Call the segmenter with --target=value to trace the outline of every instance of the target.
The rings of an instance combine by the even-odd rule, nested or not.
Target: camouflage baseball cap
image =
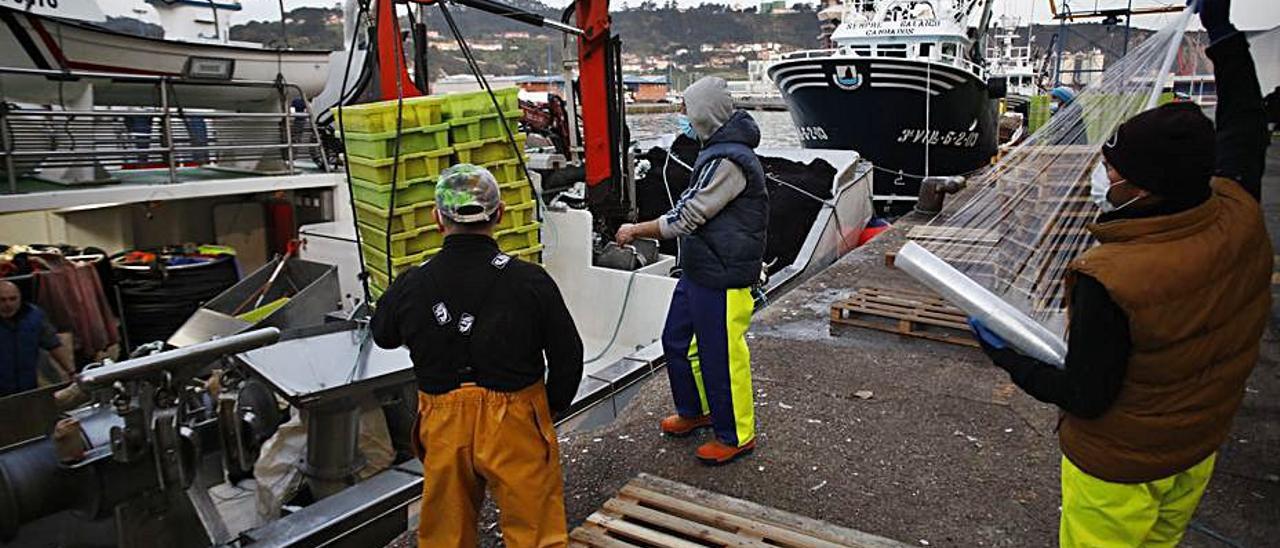
[[[474,223],[491,221],[501,202],[499,187],[493,175],[485,168],[469,164],[457,164],[445,170],[439,177],[435,190],[436,205],[441,215],[457,223]]]

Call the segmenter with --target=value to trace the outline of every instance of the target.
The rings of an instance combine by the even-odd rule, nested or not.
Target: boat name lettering
[[[903,129],[897,141],[901,143],[924,144],[971,148],[976,146],[981,134],[976,131],[950,131],[915,129]]]
[[[802,140],[809,141],[821,140],[823,141],[830,140],[824,128],[820,126],[799,126],[798,129],[799,134]]]
[[[16,4],[22,5],[23,7],[28,9],[32,7],[43,7],[55,9],[59,8],[59,0],[11,0]]]
[[[863,31],[866,36],[879,36],[910,35],[914,34],[920,29],[927,29],[941,26],[940,22],[936,20],[911,20],[887,24],[877,22],[854,25],[852,29]]]

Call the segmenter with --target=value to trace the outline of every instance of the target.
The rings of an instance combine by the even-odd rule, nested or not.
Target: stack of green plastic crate
[[[434,220],[434,185],[441,171],[455,163],[472,163],[485,166],[497,177],[507,211],[494,234],[503,251],[523,259],[540,263],[542,250],[532,191],[504,129],[504,123],[516,137],[517,147],[523,155],[525,135],[518,133],[519,108],[516,87],[495,90],[501,109],[496,113],[487,91],[405,98],[401,109],[395,100],[344,107],[341,118],[342,132],[352,179],[352,191],[365,266],[375,300],[389,286],[388,253],[393,276],[432,257],[443,245],[443,236]],[[398,167],[396,163],[397,111],[401,112]]]

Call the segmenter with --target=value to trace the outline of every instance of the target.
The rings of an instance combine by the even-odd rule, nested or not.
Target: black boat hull
[[[781,91],[805,148],[854,149],[878,168],[873,182],[879,212],[894,214],[910,210],[918,193],[921,176],[955,175],[968,173],[988,164],[997,148],[996,100],[989,96],[986,82],[971,73],[947,65],[907,59],[826,57],[783,60],[769,69],[769,74]]]

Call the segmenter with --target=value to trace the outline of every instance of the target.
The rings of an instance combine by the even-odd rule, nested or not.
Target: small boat
[[[909,211],[916,199],[922,177],[966,174],[987,164],[997,149],[996,100],[1004,86],[989,86],[979,46],[990,17],[991,1],[913,0],[854,0],[846,4],[840,24],[830,36],[835,48],[792,52],[770,67],[768,73],[787,103],[804,148],[853,149],[876,165],[874,196],[879,212],[893,215]],[[983,6],[976,24],[969,22],[979,3]]]
[[[110,30],[98,24],[106,19],[92,2],[0,3],[0,65],[6,73],[4,88],[0,92],[8,100],[47,104],[50,97],[58,97],[62,81],[47,77],[49,71],[76,71],[108,74],[153,76],[216,83],[220,81],[284,81],[309,99],[321,91],[328,73],[329,52],[269,48],[261,44],[230,41],[226,13],[240,10],[239,2],[223,0],[206,3],[184,2],[151,2],[159,12],[167,35],[162,39]],[[278,100],[279,92],[266,87],[185,86],[175,91],[176,99],[183,107],[238,109],[247,102]],[[99,105],[135,106],[152,105],[157,100],[150,93],[140,93],[137,85],[119,85],[107,81],[94,83],[93,102]]]

